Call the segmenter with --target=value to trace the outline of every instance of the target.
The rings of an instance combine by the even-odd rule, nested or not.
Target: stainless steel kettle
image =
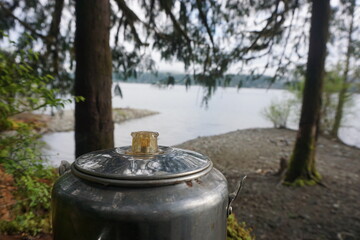
[[[80,156],[62,176],[58,179],[53,188],[52,197],[53,231],[55,240],[102,240],[106,239],[133,240],[226,240],[226,221],[231,208],[230,204],[237,194],[236,192],[229,197],[227,180],[213,165],[209,158],[196,152],[157,145],[158,132],[134,132],[132,146],[122,147],[93,152]]]

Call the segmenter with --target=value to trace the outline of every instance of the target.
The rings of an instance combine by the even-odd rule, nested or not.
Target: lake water
[[[290,95],[283,90],[250,89],[218,88],[206,107],[202,104],[203,90],[200,86],[194,86],[187,90],[182,86],[175,86],[171,88],[160,88],[146,84],[121,83],[121,87],[123,94],[123,100],[119,97],[113,97],[113,107],[125,107],[145,109],[161,112],[156,115],[124,122],[120,124],[115,124],[115,146],[131,145],[131,132],[144,130],[155,131],[159,132],[159,145],[174,145],[201,136],[207,136],[225,133],[239,129],[272,127],[272,123],[262,116],[263,109],[270,105],[271,101],[280,100]],[[74,131],[68,132],[52,133],[44,135],[43,139],[47,144],[44,154],[48,156],[52,164],[57,165],[61,160],[74,161]],[[359,131],[353,128],[341,128],[340,136],[348,144],[360,146]],[[360,103],[360,96],[356,96],[354,106],[352,110],[353,114],[349,118],[345,125],[350,126],[356,126],[360,129],[359,117]],[[297,124],[290,120],[289,127],[296,129]],[[74,105],[67,105],[66,109],[73,109]]]

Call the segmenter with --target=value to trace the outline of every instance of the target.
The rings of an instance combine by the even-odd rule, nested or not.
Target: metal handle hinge
[[[232,204],[238,196],[240,193],[244,183],[244,180],[248,177],[245,175],[239,182],[235,191],[235,192],[229,194],[229,201],[227,211],[227,216],[229,216],[232,212],[232,206],[231,206]]]
[[[66,173],[66,172],[70,170],[71,166],[71,165],[68,161],[62,160],[58,169],[59,175],[61,176]]]

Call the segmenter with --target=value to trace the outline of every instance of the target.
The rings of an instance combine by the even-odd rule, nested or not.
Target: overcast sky
[[[165,61],[161,59],[159,52],[151,50],[150,48],[143,50],[150,54],[157,63],[158,70],[164,72],[171,72],[184,73],[184,64],[178,61]],[[127,1],[129,7],[141,18],[139,19],[144,19],[144,13],[138,3],[138,1]],[[267,59],[265,57],[251,63],[251,66],[245,67],[244,70],[245,72],[251,68],[256,67],[262,68],[266,63]],[[255,17],[247,19],[246,25],[247,23],[246,29],[254,29],[258,28],[255,22],[259,22],[259,14]],[[299,22],[294,24],[303,29],[307,32],[309,32],[309,24],[304,24],[303,22]],[[228,72],[234,73],[238,73],[240,63],[231,66]],[[294,51],[291,44],[290,43],[284,51],[288,54],[292,51]],[[302,9],[298,14],[305,17],[307,13],[307,9]],[[331,0],[331,4],[333,7],[339,5],[339,0]],[[274,49],[274,51],[283,51],[283,45]],[[307,46],[301,50],[306,57],[307,54]],[[330,49],[332,55],[336,55],[337,49]],[[271,75],[274,71],[273,69],[269,69],[267,74]],[[161,20],[165,21],[169,20],[164,15]],[[113,36],[116,34],[114,28],[111,34]],[[133,47],[129,44],[126,48],[130,49]],[[285,24],[285,25],[289,25],[289,18]],[[113,37],[111,37],[111,43],[113,46]],[[331,62],[334,57],[328,60]],[[116,9],[116,4],[112,3],[114,6]],[[301,59],[305,62],[307,59]]]
[[[184,64],[178,61],[167,61],[161,60],[159,52],[152,50],[149,46],[149,48],[142,50],[146,53],[151,55],[153,59],[157,62],[157,70],[163,72],[169,72],[184,73]],[[127,1],[132,10],[142,19],[144,19],[144,13],[141,9],[137,1]],[[65,10],[63,15],[62,26],[62,33],[64,34],[65,30],[65,26],[67,26],[69,19],[73,18],[73,13]],[[330,52],[332,56],[328,57],[328,62],[331,63],[335,58],[336,60],[339,49],[335,48],[329,48],[329,52]],[[266,59],[263,58],[251,63],[251,67],[255,66],[260,68],[266,63]],[[249,18],[247,21],[247,28],[250,29],[256,28],[255,22],[256,18]],[[230,68],[229,72],[233,73],[237,73],[239,68],[239,64],[235,64]],[[114,37],[116,29],[114,27],[111,32],[110,43],[112,47],[114,44]],[[339,0],[331,0],[332,6],[336,6],[339,4]],[[132,44],[127,43],[123,45],[128,49],[134,48]],[[284,50],[288,53],[293,51],[290,44],[289,48]],[[307,33],[308,31],[309,25],[301,25],[302,28],[306,28]],[[11,34],[12,39],[16,39],[16,32]],[[113,8],[117,8],[115,2],[111,1]],[[166,21],[168,20],[164,15],[160,21]],[[299,12],[300,15],[306,15],[306,11],[301,11],[303,12]],[[302,50],[306,56],[307,48],[305,48]],[[20,11],[14,13],[21,15]],[[267,74],[272,74],[271,69]],[[247,69],[245,67],[245,72]],[[43,0],[41,1],[47,1]]]

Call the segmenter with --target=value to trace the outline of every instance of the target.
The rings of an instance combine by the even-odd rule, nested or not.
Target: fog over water
[[[218,88],[210,100],[207,107],[202,104],[203,94],[203,87],[193,86],[187,90],[182,86],[175,86],[171,88],[161,88],[147,84],[141,84],[121,83],[123,98],[113,96],[113,108],[128,107],[158,111],[160,114],[124,122],[120,124],[115,124],[115,130],[114,134],[116,147],[120,146],[131,145],[131,132],[144,130],[155,131],[159,132],[159,145],[174,145],[201,136],[207,136],[220,134],[240,129],[273,127],[272,123],[264,118],[262,114],[263,109],[270,105],[272,101],[279,101],[290,96],[288,92],[281,90],[253,89]],[[68,132],[51,133],[44,135],[43,139],[47,144],[44,154],[48,156],[52,164],[58,165],[61,160],[66,160],[70,162],[74,161],[74,131]],[[342,140],[349,144],[360,146],[360,123],[359,119],[360,101],[360,96],[356,95],[352,113],[348,115],[344,125],[353,127],[342,128],[340,133]],[[288,124],[290,128],[296,129],[297,123],[292,117]],[[73,109],[74,105],[67,105],[66,109]]]

